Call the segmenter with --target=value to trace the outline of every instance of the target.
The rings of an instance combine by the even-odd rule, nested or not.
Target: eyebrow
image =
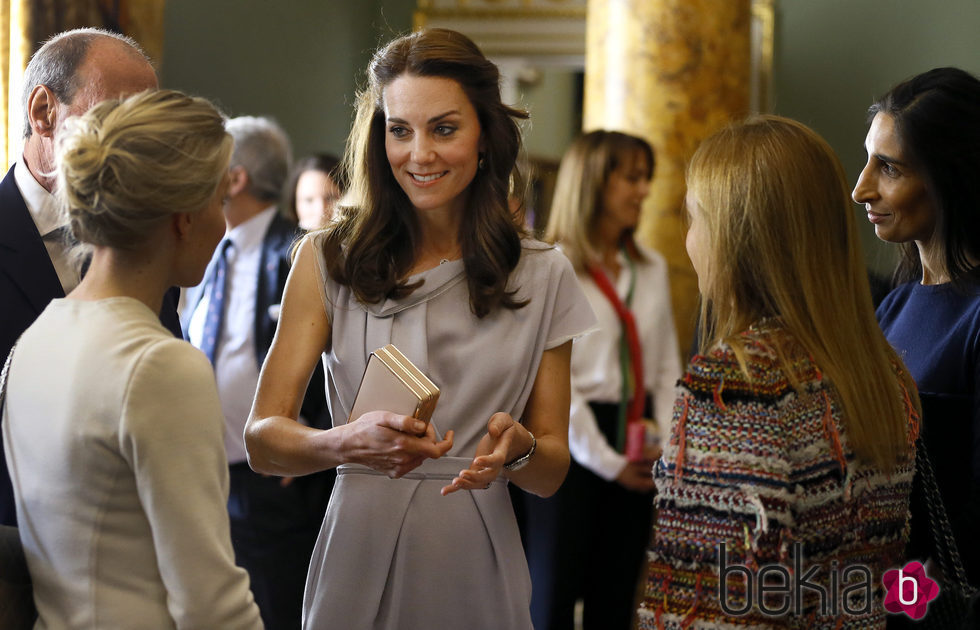
[[[901,166],[908,166],[905,162],[889,156],[885,154],[878,153],[874,153],[873,156],[880,161]]]
[[[455,114],[459,114],[459,110],[450,110],[450,111],[440,114],[429,119],[427,122],[429,124],[437,122],[445,118]],[[389,122],[394,122],[404,124],[408,124],[408,122],[400,118],[394,117],[388,117],[387,120]]]

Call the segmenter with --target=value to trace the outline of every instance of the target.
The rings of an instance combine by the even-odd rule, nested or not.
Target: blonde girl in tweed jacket
[[[645,596],[638,611],[639,628],[884,628],[882,572],[898,564],[907,536],[907,519],[920,407],[915,386],[877,326],[844,173],[833,151],[816,133],[796,121],[765,115],[728,127],[706,140],[697,151],[688,170],[690,230],[686,242],[703,298],[701,353],[693,358],[681,382],[669,439],[656,470],[657,515],[651,547]],[[760,598],[761,569],[769,594]]]

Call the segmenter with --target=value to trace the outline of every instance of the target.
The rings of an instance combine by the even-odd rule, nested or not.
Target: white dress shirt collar
[[[274,218],[277,208],[274,204],[226,232],[225,239],[231,241],[236,253],[247,252],[259,246],[263,240],[270,224]]]
[[[68,225],[69,221],[67,214],[61,209],[54,196],[38,183],[31,173],[23,157],[17,162],[14,172],[15,181],[29,211],[41,236],[45,235],[58,228]]]

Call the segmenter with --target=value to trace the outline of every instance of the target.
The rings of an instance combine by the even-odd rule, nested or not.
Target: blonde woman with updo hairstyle
[[[69,215],[73,236],[91,249],[91,261],[81,282],[65,299],[55,299],[21,337],[11,355],[3,428],[21,535],[38,610],[38,628],[262,628],[244,570],[235,567],[225,503],[228,489],[221,410],[210,365],[202,353],[164,329],[156,316],[167,287],[197,285],[224,230],[222,206],[232,145],[221,114],[206,100],[171,91],[147,91],[126,99],[102,102],[81,117],[68,120],[57,149],[57,196]]]
[[[599,329],[576,342],[572,354],[569,446],[572,460],[566,481],[552,498],[525,497],[525,539],[533,587],[532,616],[536,630],[571,629],[577,599],[583,602],[582,620],[584,629],[629,630],[635,608],[635,595],[651,527],[653,490],[652,465],[658,454],[656,419],[666,430],[674,399],[674,387],[681,373],[680,355],[674,326],[666,261],[660,254],[637,243],[634,236],[655,170],[655,154],[649,143],[637,136],[617,131],[593,130],[576,139],[565,152],[560,165],[545,238],[556,243],[572,262],[583,289],[599,321]]]
[[[877,326],[845,176],[834,153],[823,139],[800,122],[764,115],[725,128],[701,143],[688,168],[686,208],[691,223],[686,242],[703,297],[700,348],[681,380],[669,438],[656,471],[656,517],[644,600],[639,610],[639,628],[797,627],[884,628],[882,572],[900,564],[907,535],[907,520],[920,408],[915,385]],[[761,580],[786,586],[759,597]],[[816,587],[790,588],[801,578]]]
[[[527,114],[501,102],[498,69],[466,35],[444,29],[426,29],[395,39],[374,54],[345,155],[351,186],[332,224],[302,240],[286,286],[278,330],[263,367],[245,438],[251,467],[266,474],[301,475],[337,466],[337,479],[313,555],[307,582],[303,623],[308,629],[423,630],[442,628],[530,630],[530,578],[507,484],[547,497],[561,485],[568,467],[569,360],[573,338],[588,330],[594,319],[566,258],[549,245],[526,238],[508,202],[522,140],[517,122]],[[349,417],[370,353],[391,342],[440,388],[440,398],[429,423],[379,408]],[[323,358],[333,427],[320,431],[297,422],[299,404],[315,364]]]

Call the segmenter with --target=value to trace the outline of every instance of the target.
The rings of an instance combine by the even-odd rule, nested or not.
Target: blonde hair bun
[[[82,116],[69,118],[58,138],[56,159],[57,197],[68,215],[74,238],[84,243],[125,249],[134,247],[145,240],[171,213],[200,211],[214,195],[228,165],[233,141],[224,129],[224,117],[208,100],[169,90],[148,90],[121,100],[108,100],[96,105]]]

